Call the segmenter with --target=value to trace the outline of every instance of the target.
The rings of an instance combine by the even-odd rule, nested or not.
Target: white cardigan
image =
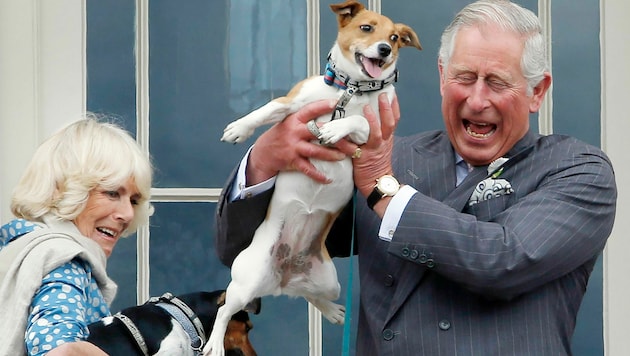
[[[42,278],[55,268],[77,257],[88,262],[92,268],[92,272],[108,305],[112,302],[116,294],[117,286],[106,274],[106,257],[103,251],[97,243],[82,235],[73,223],[68,221],[59,221],[52,217],[44,217],[45,228],[35,230],[19,238],[5,246],[0,252],[0,356],[6,356],[25,355],[25,333],[30,304],[34,295],[41,285]]]

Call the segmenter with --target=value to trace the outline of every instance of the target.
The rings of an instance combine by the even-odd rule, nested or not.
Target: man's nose
[[[489,89],[487,85],[484,80],[485,79],[481,77],[472,85],[470,93],[467,99],[467,103],[473,111],[478,112],[482,111],[489,106]]]

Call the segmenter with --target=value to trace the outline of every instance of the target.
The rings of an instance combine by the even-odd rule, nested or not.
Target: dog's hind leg
[[[269,252],[279,236],[278,220],[268,219],[259,226],[250,245],[237,256],[232,265],[231,270],[232,279],[226,289],[225,304],[218,309],[213,329],[207,344],[204,348],[204,355],[221,356],[225,355],[224,346],[224,338],[229,321],[233,315],[243,309],[256,298],[271,294],[279,294],[279,275],[270,270],[270,256]]]
[[[231,317],[245,307],[252,300],[245,300],[242,295],[235,292],[234,288],[230,289],[230,287],[233,287],[231,282],[226,291],[226,295],[225,304],[218,309],[213,328],[207,343],[204,348],[204,356],[225,356],[224,343],[224,339]]]

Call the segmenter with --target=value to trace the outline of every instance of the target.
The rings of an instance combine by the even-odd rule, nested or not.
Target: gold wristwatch
[[[376,180],[376,183],[372,192],[367,198],[367,203],[369,208],[373,209],[375,204],[382,199],[389,196],[394,196],[400,189],[400,184],[396,178],[391,175],[384,175]]]

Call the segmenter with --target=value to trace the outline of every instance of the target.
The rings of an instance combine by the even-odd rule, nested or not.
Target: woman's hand
[[[61,344],[50,351],[45,355],[49,356],[105,356],[109,355],[93,344],[86,341],[80,341],[76,342],[73,342]]]

